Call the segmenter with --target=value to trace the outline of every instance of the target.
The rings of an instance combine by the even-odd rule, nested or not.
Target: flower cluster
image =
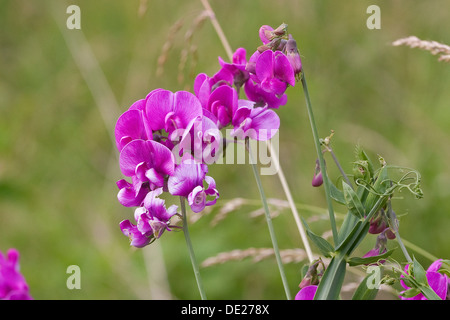
[[[134,216],[136,225],[127,220],[120,222],[121,231],[129,237],[133,246],[143,247],[160,237],[165,230],[171,230],[170,219],[177,214],[178,207],[174,205],[167,208],[161,196],[165,191],[173,196],[186,197],[192,211],[197,213],[216,202],[219,196],[214,179],[207,175],[209,165],[215,162],[222,152],[224,145],[220,129],[231,127],[231,136],[242,140],[248,138],[263,141],[271,139],[279,129],[280,119],[273,109],[285,104],[287,100],[285,92],[288,86],[295,86],[296,76],[301,71],[301,61],[293,39],[287,35],[285,24],[274,30],[267,26],[261,27],[260,36],[263,43],[247,62],[245,48],[238,48],[233,55],[232,62],[226,62],[219,57],[220,69],[211,77],[204,73],[197,74],[194,83],[194,93],[186,91],[173,92],[161,88],[151,91],[146,97],[135,102],[118,118],[115,128],[116,145],[120,153],[119,163],[122,174],[130,179],[122,179],[117,182],[119,203],[127,207],[136,207]],[[242,86],[248,99],[239,99],[239,93]]]
[[[9,249],[5,257],[0,251],[0,300],[31,300],[32,298],[29,292],[29,288],[23,276],[20,272],[19,267],[19,252],[14,249]]]

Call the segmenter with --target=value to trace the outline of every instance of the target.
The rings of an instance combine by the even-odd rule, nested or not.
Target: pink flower
[[[205,109],[211,113],[217,120],[217,125],[220,129],[230,124],[234,114],[237,109],[238,105],[238,96],[237,91],[233,88],[229,86],[220,86],[212,92],[208,99],[208,101]]]
[[[243,48],[238,48],[233,55],[232,59],[232,63],[226,63],[223,59],[219,57],[219,62],[223,69],[230,71],[233,76],[233,83],[239,89],[249,78],[249,73],[246,69],[247,60],[246,59],[246,50]]]
[[[247,68],[251,73],[250,78],[246,83],[244,88],[246,94],[249,99],[258,103],[266,104],[271,108],[276,108],[287,103],[287,96],[284,94],[288,85],[295,86],[295,77],[294,70],[285,54],[280,51],[275,51],[267,50],[259,54],[256,51],[249,61]]]
[[[32,298],[29,293],[29,288],[23,276],[19,270],[19,252],[15,249],[9,249],[7,253],[6,258],[0,251],[0,300],[31,300]]]
[[[129,237],[131,245],[138,248],[142,248],[149,244],[154,240],[159,238],[163,233],[166,230],[170,231],[169,222],[172,216],[177,213],[177,206],[173,205],[166,209],[164,199],[157,198],[163,193],[162,187],[148,193],[143,202],[143,206],[136,208],[134,216],[137,225],[132,224],[129,220],[124,220],[120,223],[120,227],[123,234]]]
[[[207,206],[215,204],[219,196],[214,179],[212,177],[206,176],[207,170],[207,166],[196,162],[192,159],[187,159],[177,166],[173,175],[169,177],[168,184],[169,192],[173,195],[186,197],[192,210],[197,213],[203,210]],[[204,187],[204,182],[206,183],[206,187]],[[212,197],[212,199],[208,199],[208,197]]]
[[[146,118],[151,129],[153,131],[165,130],[169,134],[178,129],[185,129],[192,119],[198,116],[202,116],[202,105],[196,96],[190,92],[184,91],[173,92],[166,90],[158,90],[158,91],[150,95],[147,99],[145,108]]]
[[[133,140],[122,149],[119,160],[120,169],[125,176],[134,177],[138,182],[143,183],[148,182],[152,190],[156,188],[163,187],[165,176],[170,175],[174,172],[175,161],[172,153],[167,147],[157,142],[150,140]]]
[[[278,131],[280,124],[280,120],[277,114],[272,110],[267,107],[254,107],[256,103],[246,100],[239,100],[239,107],[233,117],[232,123],[234,127],[233,131],[231,132],[231,136],[235,136],[241,139],[248,137],[252,139],[263,141],[270,140]]]

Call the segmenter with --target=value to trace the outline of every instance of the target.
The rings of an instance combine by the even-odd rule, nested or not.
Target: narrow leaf
[[[402,296],[406,298],[411,298],[422,292],[417,288],[411,288],[407,290],[406,290],[400,294]]]
[[[306,231],[308,235],[311,240],[321,252],[325,257],[331,257],[331,253],[333,253],[334,249],[332,245],[327,241],[321,237],[312,232],[304,219],[302,218],[303,223],[305,227]]]
[[[442,300],[436,293],[432,288],[427,285],[426,286],[420,285],[419,288],[423,295],[429,300]]]
[[[428,285],[428,282],[426,276],[426,272],[419,262],[414,257],[413,260],[413,271],[415,280],[421,285]]]
[[[393,253],[394,249],[393,249],[381,254],[376,256],[368,257],[352,257],[346,260],[348,261],[349,266],[353,266],[364,265],[375,263],[380,260],[388,257]]]
[[[359,218],[363,218],[365,214],[365,211],[363,206],[360,200],[354,190],[347,183],[343,181],[342,183],[343,187],[343,192],[346,204],[350,212]]]
[[[362,281],[354,293],[352,297],[352,300],[374,300],[379,290],[379,284],[372,284],[371,281],[374,276],[373,274],[368,274]]]
[[[338,237],[338,243],[341,243],[350,233],[359,219],[349,212],[348,211],[341,226],[339,230]]]
[[[332,183],[329,184],[330,188],[330,195],[332,199],[333,199],[337,202],[344,205],[346,204],[344,193],[340,190]]]

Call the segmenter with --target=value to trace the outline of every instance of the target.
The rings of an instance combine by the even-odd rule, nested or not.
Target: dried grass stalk
[[[157,77],[162,75],[164,70],[164,66],[168,58],[168,57],[170,50],[173,46],[175,37],[177,33],[182,27],[184,24],[184,20],[181,18],[172,25],[169,31],[168,35],[164,44],[163,44],[161,53],[157,60],[157,68],[156,73]]]
[[[231,261],[240,261],[246,258],[252,258],[252,262],[258,262],[270,258],[274,255],[274,250],[271,248],[247,248],[249,249],[242,250],[238,249],[227,252],[223,252],[213,257],[208,258],[202,262],[201,267],[209,267],[214,265],[221,264]],[[297,249],[286,249],[280,251],[280,255],[283,263],[298,263],[307,259],[307,255],[305,250],[299,248]]]
[[[178,82],[181,84],[184,80],[184,76],[183,72],[184,70],[189,56],[191,56],[193,60],[194,65],[196,62],[195,58],[197,53],[197,47],[191,43],[194,35],[203,25],[205,20],[209,17],[208,12],[202,11],[195,19],[190,27],[186,32],[184,36],[184,45],[182,50],[180,54],[180,61],[178,67],[179,72],[178,75]]]
[[[449,62],[450,60],[450,46],[434,41],[421,40],[415,36],[410,36],[410,37],[399,39],[391,43],[395,46],[405,45],[414,48],[419,48],[423,50],[429,51],[432,55],[441,55],[438,61],[442,61]]]
[[[234,198],[223,205],[217,214],[214,218],[211,223],[212,227],[216,225],[228,215],[228,213],[232,212],[238,209],[249,202],[245,199],[241,198]]]

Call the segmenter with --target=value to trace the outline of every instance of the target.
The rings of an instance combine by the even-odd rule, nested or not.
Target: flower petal
[[[295,76],[293,68],[289,60],[286,56],[285,54],[280,51],[276,51],[274,55],[274,64],[273,69],[274,67],[274,76],[283,81],[284,81],[292,86],[295,86]]]
[[[273,75],[274,61],[274,55],[273,51],[269,50],[267,50],[260,54],[260,55],[257,59],[255,67],[255,71],[256,75],[261,82],[265,79],[269,79],[273,78],[274,74]]]
[[[167,90],[160,90],[148,96],[146,104],[146,117],[149,123],[152,130],[155,131],[161,130],[165,128],[165,118],[168,112],[173,111],[174,99],[174,95],[171,91]]]
[[[202,184],[203,179],[205,175],[204,171],[201,164],[197,164],[193,162],[189,163],[182,162],[181,164],[176,167],[173,175],[169,177],[168,183],[168,187],[170,194],[177,196],[181,196],[188,197],[194,188]]]
[[[143,120],[142,111],[138,110],[129,110],[122,114],[118,119],[116,123],[115,129],[115,133],[116,143],[118,150],[121,151],[126,144],[136,139],[140,139],[147,140],[147,136],[145,132],[145,129]]]
[[[175,161],[172,153],[168,148],[161,144],[152,140],[133,140],[124,147],[120,155],[119,162],[122,173],[126,176],[131,176],[135,175],[136,167],[142,163],[146,163],[146,169],[154,168],[158,173],[171,175],[173,173]]]
[[[319,286],[314,285],[310,285],[303,288],[299,291],[295,297],[295,300],[313,300],[318,287]]]

